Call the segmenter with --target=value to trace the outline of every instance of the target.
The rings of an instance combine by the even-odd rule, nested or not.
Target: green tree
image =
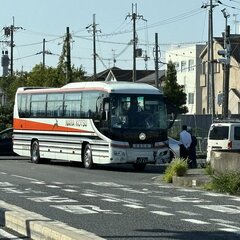
[[[7,100],[5,105],[0,108],[0,128],[11,125],[13,118],[13,110],[14,102],[16,91],[19,87],[61,87],[67,83],[66,78],[66,73],[63,66],[60,63],[57,68],[51,67],[45,67],[41,64],[36,64],[30,72],[14,72],[13,76],[9,76],[0,78],[0,88],[4,93],[5,97]],[[74,82],[83,81],[85,80],[84,73],[85,73],[82,69],[82,67],[78,68],[72,67],[72,78]]]
[[[170,61],[167,66],[167,72],[165,80],[163,86],[163,90],[164,94],[167,98],[169,102],[170,102],[178,108],[180,114],[181,113],[187,113],[188,111],[187,107],[185,106],[187,98],[186,94],[184,91],[184,86],[177,83],[177,75],[175,67],[175,65]]]

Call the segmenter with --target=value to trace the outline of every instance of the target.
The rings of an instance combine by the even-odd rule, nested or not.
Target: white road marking
[[[21,240],[23,238],[18,238],[18,237],[5,231],[2,229],[0,229],[0,235],[1,235],[7,239]]]
[[[52,202],[56,203],[71,202],[77,202],[79,201],[67,198],[56,196],[49,196],[45,197],[34,197],[26,198],[35,202]]]
[[[208,202],[212,202],[204,199],[203,199],[192,197],[194,198],[190,198],[183,196],[169,197],[155,196],[161,199],[166,200],[172,202],[184,203],[183,202],[189,203],[187,202],[192,203],[197,203]]]
[[[8,193],[13,193],[22,194],[26,194],[30,192],[27,191],[18,189],[13,187],[8,187],[10,188],[1,188],[2,191]]]
[[[40,181],[32,181],[31,183],[39,185],[45,185],[47,183]]]
[[[224,197],[222,196],[226,197],[228,195],[224,194],[217,193],[211,192],[205,192],[207,193],[203,193],[203,195],[217,197]]]
[[[205,225],[209,224],[211,223],[207,222],[195,219],[182,219],[180,220],[185,221],[196,224]]]
[[[235,226],[221,223],[218,223],[216,224],[224,228],[219,228],[219,230],[230,232],[233,232],[240,235],[240,228]]]
[[[6,175],[8,174],[4,172],[0,172],[0,174],[5,175]]]
[[[237,230],[232,228],[218,228],[218,230],[228,232],[234,233],[240,235],[240,231]]]
[[[46,187],[51,188],[61,188],[59,186],[53,185],[46,185]]]
[[[152,213],[163,216],[172,216],[176,214],[174,214],[162,211],[149,211]]]
[[[200,214],[188,211],[175,211],[182,214],[189,215],[189,216],[202,215]]]
[[[129,204],[124,204],[123,206],[135,209],[142,209],[146,207],[144,207],[139,205]]]
[[[220,212],[226,213],[229,214],[239,214],[240,212],[240,208],[239,206],[231,205],[194,205],[197,207],[201,208],[215,211]]]
[[[219,223],[230,224],[235,224],[235,222],[227,220],[221,219],[210,219],[208,220],[212,221]]]
[[[118,197],[118,196],[114,194],[104,193],[100,193],[89,191],[88,193],[88,191],[85,193],[81,193],[81,195],[93,197],[102,197],[102,200],[106,201],[106,199],[108,199],[107,201],[116,202],[120,202],[125,203],[131,205],[140,205],[141,200],[128,198],[122,199]]]
[[[101,199],[101,200],[109,202],[119,202],[119,200],[117,200],[109,198],[104,198],[106,199]]]
[[[181,189],[177,189],[177,191],[184,192],[200,192],[200,190],[192,189],[185,189],[179,188]]]
[[[0,182],[0,187],[3,187],[16,186],[8,182]]]
[[[234,197],[236,196],[233,197],[229,200],[238,201],[240,202],[240,197]]]
[[[98,197],[96,194],[92,193],[82,193],[81,195],[89,197]]]
[[[146,190],[144,190],[140,191],[142,190],[137,190],[130,188],[124,187],[126,188],[118,188],[118,189],[128,192],[132,193],[147,194],[151,193],[153,192]]]
[[[65,183],[61,182],[59,182],[55,181],[57,182],[52,182],[52,184],[57,185],[63,185]]]
[[[26,177],[18,175],[11,175],[11,176],[23,179],[31,181],[31,183],[38,184],[45,184],[45,182],[43,181],[39,181],[41,180]]]
[[[171,208],[169,207],[156,204],[148,204],[149,206],[157,208],[162,208],[160,209],[165,208]]]
[[[122,185],[112,182],[83,182],[85,183],[94,185],[98,186],[107,187],[124,187],[124,185]]]
[[[69,212],[75,214],[92,214],[96,213],[113,214],[122,214],[120,213],[114,212],[111,210],[104,209],[100,209],[98,206],[90,205],[52,205],[50,206],[67,212]]]
[[[79,191],[72,189],[62,189],[62,191],[69,192],[74,192],[74,193]]]

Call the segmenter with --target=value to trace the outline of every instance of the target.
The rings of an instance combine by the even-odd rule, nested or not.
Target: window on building
[[[218,93],[217,98],[217,103],[220,107],[222,105],[223,101],[223,93]]]
[[[195,67],[194,63],[194,59],[189,59],[188,64],[188,71],[194,71],[194,67]]]
[[[188,93],[188,104],[194,104],[194,93]]]
[[[177,72],[178,70],[179,72],[179,62],[175,62],[173,63]]]
[[[207,63],[208,62],[204,61],[202,63],[202,74],[206,74],[207,72]]]
[[[214,63],[214,73],[219,73],[220,71],[220,67],[223,65],[220,63]]]
[[[181,61],[181,72],[183,72],[187,71],[187,62],[185,61]]]

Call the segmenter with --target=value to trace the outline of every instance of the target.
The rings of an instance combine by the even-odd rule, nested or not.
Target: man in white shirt
[[[180,133],[180,138],[179,142],[180,148],[180,158],[182,158],[187,159],[189,154],[189,148],[191,144],[192,140],[191,135],[188,131],[187,133],[187,126],[185,125],[182,126],[182,131]]]

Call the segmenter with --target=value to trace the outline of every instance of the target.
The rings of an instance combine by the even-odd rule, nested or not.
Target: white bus
[[[168,125],[165,99],[161,90],[147,84],[123,82],[77,82],[75,83],[70,83],[60,88],[35,88],[23,87],[18,89],[16,93],[14,109],[13,138],[13,146],[14,152],[21,156],[25,156],[30,157],[33,163],[40,163],[47,159],[52,159],[82,162],[85,168],[92,168],[94,164],[110,164],[114,163],[123,164],[132,164],[136,170],[143,170],[146,164],[154,164],[162,160],[169,158],[168,139],[167,133]],[[130,105],[136,100],[135,108]]]

